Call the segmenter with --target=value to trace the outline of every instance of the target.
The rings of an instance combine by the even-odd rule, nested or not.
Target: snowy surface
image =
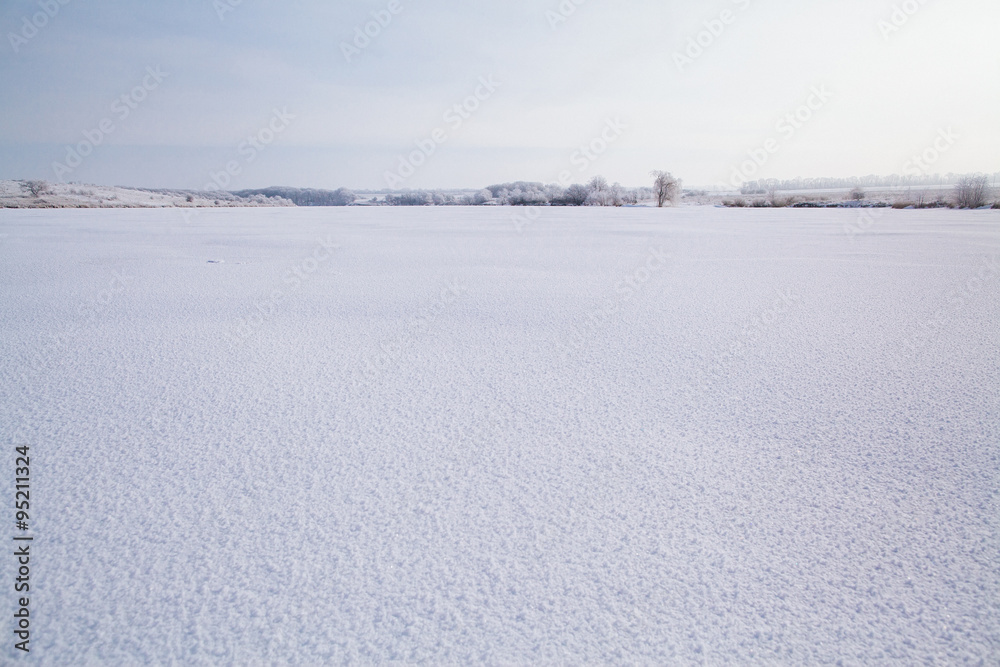
[[[205,211],[0,211],[0,438],[33,447],[33,662],[40,664],[317,664],[322,662],[788,664],[999,664],[1000,655],[1000,212],[840,211],[684,209],[543,210],[535,221],[516,209],[244,209]],[[8,451],[0,486],[7,507],[15,457]],[[0,611],[10,620],[13,593],[5,586]],[[0,559],[4,582],[14,577],[10,556]],[[14,656],[7,637],[0,658]]]

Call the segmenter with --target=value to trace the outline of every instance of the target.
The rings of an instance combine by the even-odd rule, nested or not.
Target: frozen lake
[[[32,447],[32,659],[40,664],[315,664],[323,662],[538,663],[997,664],[1000,650],[1000,211],[542,209],[534,221],[522,209],[348,209],[120,210],[0,211],[0,436],[8,451],[1,485],[13,532],[14,445]],[[0,610],[11,620],[14,594],[8,586]],[[14,580],[14,561],[0,558],[4,581]]]

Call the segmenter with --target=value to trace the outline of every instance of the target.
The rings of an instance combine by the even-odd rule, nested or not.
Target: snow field
[[[0,211],[0,435],[5,446],[30,444],[34,476],[33,661],[39,664],[316,664],[324,662],[746,664],[991,664],[1000,661],[1000,353],[1000,217],[995,211],[889,211],[858,234],[857,211],[684,209],[549,209],[520,232],[505,209],[229,209],[184,216],[177,210]]]

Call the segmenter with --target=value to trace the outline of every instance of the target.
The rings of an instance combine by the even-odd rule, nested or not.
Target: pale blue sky
[[[651,169],[671,169],[691,185],[722,183],[765,145],[772,149],[753,177],[840,176],[913,171],[912,157],[933,148],[939,131],[950,128],[953,139],[929,167],[933,172],[1000,171],[1000,49],[995,45],[1000,6],[995,0],[722,0],[710,1],[586,0],[553,27],[561,0],[485,1],[399,0],[391,20],[349,63],[342,49],[390,0],[343,2],[252,0],[193,0],[158,3],[129,0],[8,1],[0,10],[0,178],[39,178],[107,184],[201,188],[234,163],[230,188],[278,184],[311,187],[384,188],[387,171],[399,174],[400,161],[440,128],[446,137],[399,187],[474,187],[515,179],[555,182],[567,170],[575,182],[600,174],[628,185],[644,184]],[[271,124],[274,108],[295,116],[271,143],[252,150],[242,143]],[[592,160],[578,152],[616,118],[625,128]],[[460,124],[444,120],[448,109],[478,92],[484,97]],[[91,140],[101,141],[68,172],[53,163],[68,165],[68,148]],[[809,101],[816,107],[793,131],[776,123]],[[703,53],[678,67],[676,59],[702,31]],[[149,89],[139,91],[124,119],[122,97],[145,80]],[[478,87],[481,76],[501,84],[493,93]],[[147,77],[147,67],[167,74],[161,83]],[[829,99],[810,98],[812,89],[829,91]],[[887,33],[896,6],[899,29]]]

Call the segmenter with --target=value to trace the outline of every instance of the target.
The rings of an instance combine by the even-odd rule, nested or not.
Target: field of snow
[[[0,485],[13,536],[14,446],[32,447],[32,663],[53,665],[381,663],[392,660],[438,664],[999,664],[1000,645],[1000,211],[735,210],[685,207],[672,209],[519,209],[288,209],[0,211],[0,441],[6,449]],[[3,661],[13,660],[14,557],[0,558]]]

